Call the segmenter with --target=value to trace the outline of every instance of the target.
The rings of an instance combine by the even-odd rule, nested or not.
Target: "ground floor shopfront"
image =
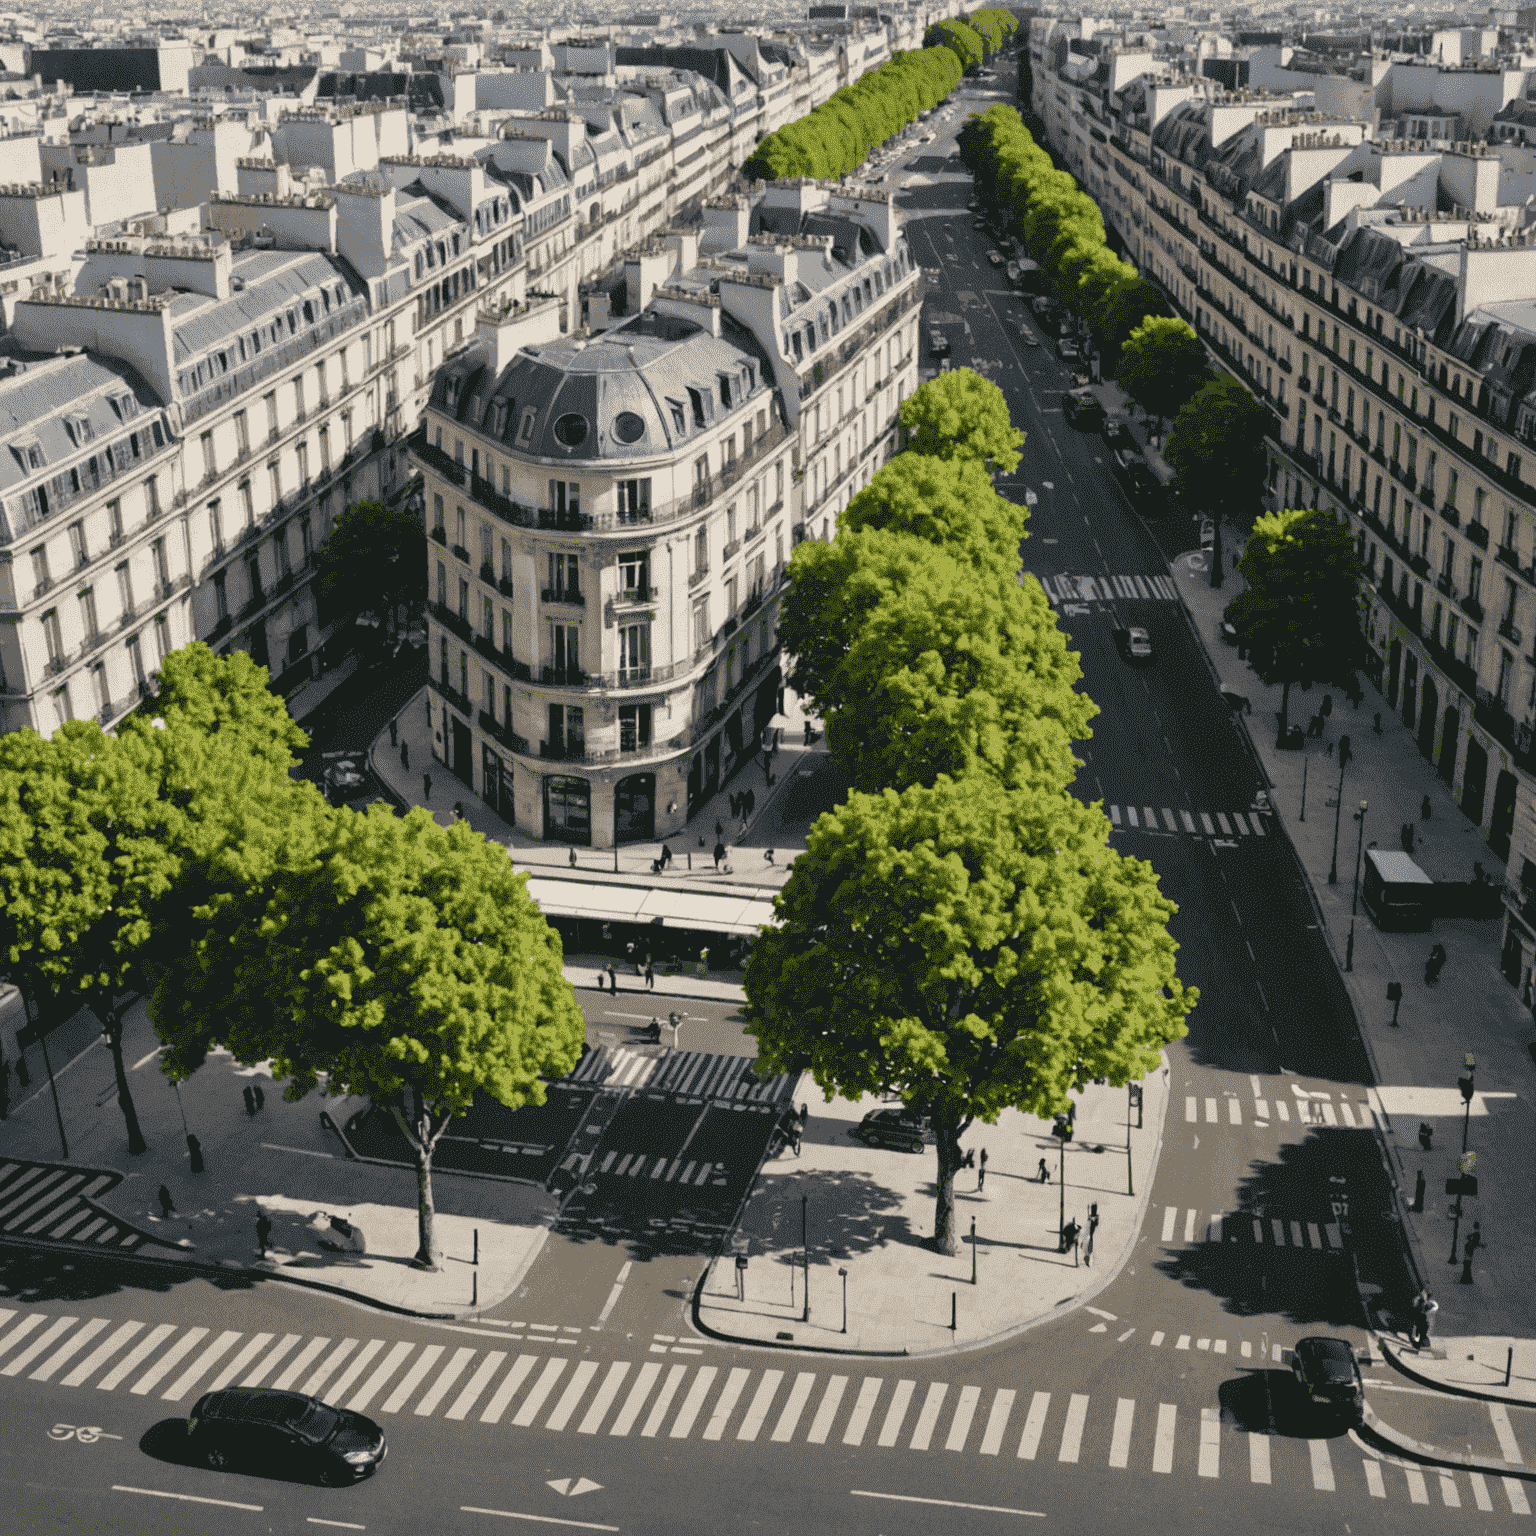
[[[561,760],[546,759],[509,746],[504,732],[491,733],[479,715],[472,716],[434,682],[425,695],[436,761],[504,820],[527,835],[574,846],[603,848],[667,838],[681,832],[700,808],[757,756],[781,703],[782,673],[775,663],[749,684],[686,749],[651,753],[642,748],[592,761],[595,756],[567,750]]]

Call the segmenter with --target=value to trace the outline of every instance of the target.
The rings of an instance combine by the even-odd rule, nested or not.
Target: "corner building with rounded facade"
[[[600,847],[672,836],[757,753],[783,696],[776,623],[790,551],[805,536],[829,537],[842,507],[896,451],[899,406],[915,387],[920,276],[900,235],[890,199],[794,181],[705,210],[703,229],[670,232],[626,262],[626,317],[572,337],[531,330],[524,310],[480,314],[475,341],[442,366],[413,449],[423,471],[427,522],[431,722],[435,758],[521,831],[545,839]]]

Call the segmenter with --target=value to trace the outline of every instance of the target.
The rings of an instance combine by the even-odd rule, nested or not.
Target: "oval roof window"
[[[578,413],[569,413],[561,415],[555,422],[553,429],[556,439],[562,444],[569,447],[577,447],[583,443],[588,433],[588,424],[586,418]]]
[[[630,444],[636,442],[645,435],[646,427],[644,419],[634,412],[625,411],[619,413],[614,420],[613,429],[614,435],[620,443]]]

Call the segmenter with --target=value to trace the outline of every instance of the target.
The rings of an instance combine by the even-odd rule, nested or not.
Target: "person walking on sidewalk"
[[[1477,1250],[1484,1245],[1480,1227],[1480,1221],[1474,1221],[1472,1227],[1463,1242],[1463,1266],[1460,1283],[1467,1285],[1473,1284],[1472,1268],[1473,1257]]]
[[[727,850],[722,841],[717,841],[713,851],[713,855],[716,872],[718,872],[722,861],[726,857]]]
[[[432,780],[430,774],[423,774],[423,795],[425,803],[430,801],[432,786]]]
[[[644,973],[645,984],[648,991],[654,991],[655,976],[654,967],[649,957],[647,957]]]
[[[259,1255],[264,1259],[268,1253],[272,1223],[265,1210],[259,1209],[256,1219],[256,1231]]]
[[[400,760],[402,768],[409,771],[409,745],[407,740],[400,743]]]
[[[1434,1316],[1440,1307],[1428,1288],[1424,1286],[1415,1299],[1411,1338],[1412,1345],[1419,1350],[1429,1346]]]
[[[1044,1184],[1049,1183],[1049,1174],[1046,1160],[1042,1157],[1038,1164],[1037,1179],[1039,1183]]]
[[[607,968],[610,989],[613,996],[617,997],[618,991],[615,965],[610,963]]]
[[[157,1192],[157,1198],[161,1207],[162,1219],[168,1219],[176,1210],[168,1187],[162,1183]]]
[[[979,1160],[977,1191],[981,1192],[984,1188],[988,1156],[984,1146],[980,1151]]]
[[[1432,818],[1432,805],[1429,797],[1426,793],[1421,800],[1421,818],[1426,821]]]

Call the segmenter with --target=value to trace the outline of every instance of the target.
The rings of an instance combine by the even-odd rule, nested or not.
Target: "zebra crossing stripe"
[[[865,1377],[843,1437],[844,1445],[859,1446],[865,1434],[883,1383],[881,1378]]]
[[[1312,1478],[1314,1488],[1319,1491],[1335,1492],[1335,1484],[1327,1442],[1321,1439],[1310,1439],[1308,1443],[1310,1455]]]
[[[486,1356],[469,1382],[450,1406],[445,1416],[449,1421],[460,1421],[464,1419],[507,1357],[507,1351],[493,1351]],[[605,1412],[612,1394],[602,1402]],[[628,1365],[614,1367],[622,1374]]]
[[[363,1412],[394,1372],[415,1348],[414,1344],[401,1342],[396,1344],[358,1392],[345,1406],[355,1412]]]
[[[41,1314],[32,1314],[23,1318],[5,1338],[0,1340],[0,1355],[4,1354],[44,1323],[45,1317]]]
[[[554,1357],[547,1360],[541,1373],[511,1421],[513,1427],[527,1427],[531,1426],[569,1362],[565,1357]]]
[[[548,1429],[558,1431],[564,1430],[599,1367],[598,1362],[588,1360],[579,1362],[555,1408],[544,1426]],[[465,1354],[473,1354],[473,1350],[465,1350]]]
[[[499,1423],[516,1392],[539,1357],[522,1353],[515,1362],[480,1416],[480,1422],[488,1424]]]
[[[1017,1455],[1020,1459],[1035,1460],[1046,1420],[1051,1394],[1038,1390],[1033,1396],[1030,1409],[1026,1419]]]
[[[929,1447],[948,1388],[946,1383],[931,1383],[929,1387],[910,1442],[909,1449],[926,1451]]]
[[[1016,1394],[1014,1389],[1000,1389],[995,1393],[979,1453],[985,1455],[999,1455],[1007,1422]]]
[[[97,1384],[100,1390],[113,1390],[167,1338],[176,1332],[176,1324],[162,1324],[157,1326],[136,1345],[122,1361]]]
[[[13,1377],[19,1374],[43,1354],[80,1320],[76,1317],[63,1316],[58,1318],[34,1341],[0,1371],[0,1376]]]
[[[981,1387],[966,1384],[961,1390],[945,1447],[949,1451],[963,1451],[981,1394]]]
[[[162,1395],[162,1401],[179,1401],[187,1395],[194,1384],[226,1354],[242,1336],[240,1330],[226,1330],[215,1339]]]
[[[628,1436],[651,1389],[660,1374],[661,1366],[656,1362],[645,1362],[641,1366],[624,1405],[609,1431],[611,1436]],[[521,1358],[532,1362],[533,1357],[525,1356]]]
[[[784,1444],[791,1440],[798,1420],[809,1397],[815,1378],[813,1372],[799,1372],[770,1440]]]
[[[305,1346],[284,1368],[271,1384],[275,1390],[288,1390],[293,1387],[302,1373],[332,1341],[327,1337],[317,1337],[309,1341]]]
[[[1249,1439],[1250,1483],[1269,1485],[1272,1481],[1269,1437],[1262,1433],[1250,1432]],[[1366,1464],[1373,1467],[1377,1464],[1372,1461]]]
[[[751,1442],[757,1439],[777,1390],[783,1379],[785,1372],[775,1369],[765,1371],[738,1432],[737,1440]],[[659,1373],[659,1366],[647,1366],[655,1373]]]
[[[1073,1394],[1070,1399],[1068,1410],[1064,1423],[1058,1461],[1065,1463],[1075,1463],[1079,1461],[1083,1430],[1085,1425],[1089,1398],[1084,1394]]]
[[[1418,1467],[1404,1466],[1403,1469],[1409,1490],[1411,1502],[1416,1505],[1426,1505],[1430,1502],[1426,1483],[1422,1472]]]
[[[807,1437],[808,1443],[824,1444],[829,1435],[849,1377],[834,1374],[829,1381]]]
[[[642,1437],[654,1437],[658,1432],[672,1399],[688,1368],[683,1365],[674,1365],[670,1369],[667,1377],[653,1405],[641,1432]]]
[[[1128,1466],[1129,1453],[1135,1405],[1135,1400],[1120,1398],[1117,1405],[1108,1464],[1111,1468],[1123,1469]]]
[[[339,1343],[304,1384],[301,1390],[307,1395],[319,1395],[325,1383],[357,1345],[360,1341],[354,1338],[348,1338]]]
[[[147,1395],[180,1360],[184,1358],[210,1330],[201,1327],[189,1329],[130,1389],[132,1395]]]
[[[1518,1479],[1510,1476],[1502,1476],[1500,1480],[1504,1486],[1507,1498],[1513,1514],[1529,1515],[1531,1511],[1523,1487]]]
[[[1486,1482],[1481,1473],[1468,1472],[1468,1480],[1472,1490],[1477,1508],[1482,1512],[1492,1512],[1493,1504],[1487,1488]]]
[[[733,1368],[730,1372],[702,1436],[703,1440],[721,1440],[730,1417],[751,1374],[751,1370],[747,1368]]]
[[[1453,1475],[1448,1470],[1441,1468],[1439,1475],[1441,1496],[1443,1504],[1449,1508],[1461,1508],[1460,1498]]]
[[[894,1447],[898,1440],[902,1423],[917,1383],[910,1379],[901,1379],[897,1384],[876,1444],[884,1448]]]
[[[362,1373],[367,1365],[384,1345],[384,1340],[371,1340],[330,1386],[328,1394],[340,1400]],[[345,1340],[322,1365],[305,1390],[316,1394],[326,1378],[357,1344],[358,1340]],[[228,1375],[216,1378],[215,1385],[220,1385],[234,1376],[245,1362],[238,1358],[233,1364]],[[272,1335],[260,1335],[249,1348],[252,1355],[260,1348],[259,1340],[269,1339]]]
[[[0,1206],[0,1217],[4,1217],[32,1198],[41,1190],[50,1186],[66,1176],[68,1170],[58,1169],[49,1172],[44,1168],[40,1167],[30,1171],[21,1179],[15,1182],[6,1193],[32,1183],[34,1179],[46,1174],[42,1183],[35,1184],[23,1194],[11,1199],[5,1204]]]
[[[670,1438],[683,1439],[689,1435],[711,1385],[719,1369],[713,1366],[704,1366],[699,1368],[670,1431]]]
[[[477,1352],[476,1348],[464,1347],[457,1350],[431,1387],[415,1407],[416,1416],[427,1416],[433,1412],[466,1368],[469,1362]]]
[[[1197,830],[1192,815],[1186,810],[1181,810],[1180,815],[1183,822],[1185,831],[1190,834],[1195,834]]]
[[[1198,1467],[1198,1475],[1207,1478],[1219,1478],[1220,1434],[1219,1410],[1213,1407],[1206,1407],[1201,1410],[1201,1428]]]
[[[58,1369],[77,1353],[87,1343],[110,1324],[108,1319],[93,1319],[87,1323],[57,1350],[28,1379],[34,1381],[48,1381]]]
[[[65,1377],[62,1384],[71,1387],[81,1386],[109,1359],[143,1328],[143,1323],[129,1321],[121,1325],[74,1370]]]
[[[1159,1404],[1158,1416],[1154,1442],[1153,1469],[1154,1473],[1172,1473],[1177,1410],[1176,1405]]]
[[[266,1355],[259,1363],[256,1368],[240,1381],[241,1387],[252,1387],[261,1385],[265,1377],[276,1369],[286,1355],[300,1342],[302,1335],[289,1333],[285,1335]]]

